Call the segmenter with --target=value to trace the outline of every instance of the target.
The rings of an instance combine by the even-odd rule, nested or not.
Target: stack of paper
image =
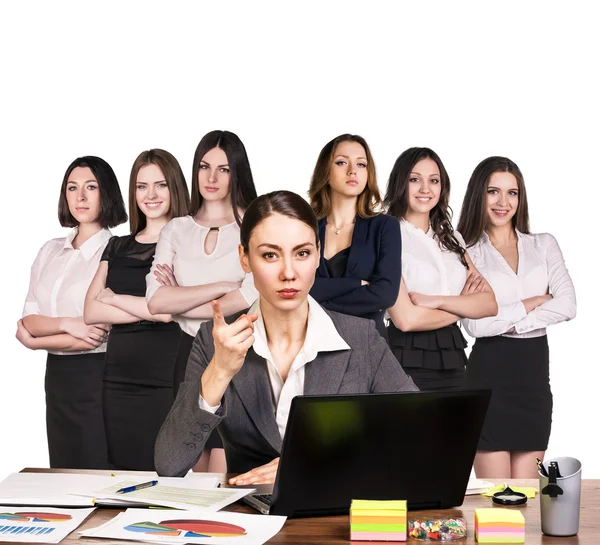
[[[354,541],[407,541],[407,504],[405,500],[384,501],[378,500],[353,500],[350,509],[350,539]]]
[[[204,508],[216,510],[236,501],[251,491],[250,489],[238,489],[216,488],[219,479],[210,477],[194,477],[174,478],[156,477],[158,485],[124,494],[117,494],[116,491],[122,487],[139,484],[152,478],[152,473],[146,476],[122,475],[117,472],[111,476],[61,473],[22,473],[12,474],[0,483],[0,504],[16,506],[37,506],[78,507],[100,505],[123,506],[141,506],[156,505],[181,509]]]
[[[480,543],[521,543],[525,541],[525,523],[523,515],[518,509],[494,508],[480,508],[475,510],[475,534],[476,540]]]

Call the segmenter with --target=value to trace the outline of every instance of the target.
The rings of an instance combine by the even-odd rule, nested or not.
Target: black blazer
[[[326,309],[374,320],[378,331],[387,340],[387,335],[383,320],[385,311],[395,304],[399,291],[402,271],[400,223],[397,219],[385,214],[381,214],[372,218],[364,219],[357,215],[351,243],[347,267],[344,276],[340,278],[330,278],[324,257],[326,218],[319,221],[319,236],[321,247],[321,257],[314,284],[309,294]],[[361,286],[361,280],[370,281],[368,286]]]
[[[202,324],[194,340],[187,366],[185,380],[180,387],[175,401],[157,437],[155,448],[155,467],[160,476],[183,476],[198,460],[210,434],[219,432],[223,441],[229,472],[241,473],[269,462],[280,455],[282,442],[276,419],[271,387],[265,361],[251,348],[240,371],[233,377],[221,401],[221,405],[215,415],[199,408],[200,377],[214,355],[213,324],[212,320]],[[321,395],[413,391],[418,390],[411,378],[406,374],[372,323],[366,320],[333,312],[328,312],[338,332],[351,349],[318,353],[316,359],[306,364],[304,390],[305,395]],[[228,323],[234,322],[241,313],[225,318]]]

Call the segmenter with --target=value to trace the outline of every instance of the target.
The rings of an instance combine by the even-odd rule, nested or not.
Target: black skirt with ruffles
[[[468,361],[464,351],[467,346],[467,342],[456,323],[436,330],[426,331],[403,332],[390,323],[388,330],[390,348],[406,372],[413,380],[420,390],[446,390],[461,389],[465,387],[465,367]]]

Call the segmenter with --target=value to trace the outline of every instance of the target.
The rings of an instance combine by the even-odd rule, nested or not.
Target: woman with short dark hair
[[[385,309],[393,305],[398,294],[401,271],[400,232],[398,222],[380,212],[381,200],[378,188],[374,161],[366,141],[359,135],[343,134],[328,142],[320,152],[312,177],[309,192],[310,203],[319,221],[320,261],[311,295],[326,309],[374,320],[379,333],[387,339],[384,321]]]
[[[556,238],[547,233],[535,234],[530,233],[527,197],[523,176],[518,166],[508,158],[496,156],[485,159],[476,167],[470,179],[463,203],[459,224],[473,262],[492,287],[498,299],[499,311],[495,317],[463,321],[467,332],[476,339],[467,367],[467,383],[470,388],[490,388],[493,392],[475,460],[476,475],[482,478],[532,478],[537,476],[536,457],[542,459],[550,437],[553,402],[549,379],[549,356],[546,327],[573,318],[576,313],[575,291]]]
[[[172,321],[170,315],[151,315],[147,307],[145,278],[150,269],[161,229],[173,218],[186,215],[189,211],[189,194],[183,173],[175,157],[162,149],[152,149],[141,153],[135,160],[130,174],[129,191],[130,235],[111,238],[103,253],[98,269],[86,296],[84,318],[87,324],[107,323],[113,325],[108,337],[104,377],[103,408],[110,466],[114,468],[130,470],[154,470],[153,454],[156,436],[172,404],[174,367],[181,331],[177,323]]]
[[[306,201],[298,195],[287,191],[276,191],[259,197],[248,207],[242,221],[239,258],[244,270],[252,274],[260,297],[249,310],[225,320],[217,302],[213,303],[213,320],[202,324],[193,344],[184,382],[157,439],[155,460],[158,473],[162,475],[182,476],[194,465],[201,455],[211,432],[217,428],[223,440],[229,471],[243,474],[231,480],[231,484],[242,485],[274,482],[283,437],[292,400],[295,395],[323,395],[409,391],[417,390],[413,382],[402,370],[372,321],[326,310],[309,295],[319,262],[319,244],[317,219]]]
[[[45,381],[46,401],[46,418],[50,463],[50,467],[69,468],[108,468],[107,451],[102,409],[102,381],[106,346],[104,343],[110,326],[105,323],[86,325],[83,318],[85,294],[98,266],[103,250],[111,236],[109,229],[127,220],[127,216],[116,176],[108,163],[99,157],[87,156],[72,161],[64,176],[59,201],[59,220],[62,226],[74,228],[67,237],[50,240],[41,249],[32,267],[29,290],[27,295],[22,318],[18,323],[17,337],[27,348],[48,350]]]
[[[493,292],[471,263],[461,236],[452,227],[449,207],[450,179],[439,156],[432,149],[415,147],[405,151],[398,157],[390,174],[385,200],[389,215],[399,220],[402,237],[402,279],[397,301],[388,311],[392,322],[388,326],[390,346],[404,369],[421,389],[433,390],[459,389],[465,386],[465,367],[467,360],[464,350],[467,344],[456,323],[461,317],[482,317],[496,314],[497,308]]]
[[[250,277],[241,268],[237,253],[240,238],[240,219],[248,205],[257,196],[245,147],[238,136],[230,132],[217,130],[206,134],[198,144],[194,157],[191,184],[191,210],[189,215],[171,220],[162,230],[158,241],[151,271],[146,277],[147,285],[146,297],[150,313],[171,314],[183,331],[175,365],[174,387],[175,395],[183,378],[193,340],[202,322],[212,317],[211,300],[218,299],[226,316],[249,306],[257,296]],[[214,434],[204,457],[197,469],[226,471],[223,451],[213,453],[213,463],[209,466],[210,449],[221,449],[218,434]]]

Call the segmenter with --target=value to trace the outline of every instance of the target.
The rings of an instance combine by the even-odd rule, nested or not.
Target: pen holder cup
[[[541,511],[541,529],[544,534],[552,536],[572,536],[577,534],[579,529],[582,466],[580,461],[571,457],[560,457],[544,461],[543,466],[548,476],[543,475],[539,470],[540,507]],[[561,476],[553,478],[550,466],[551,462],[556,462]]]

